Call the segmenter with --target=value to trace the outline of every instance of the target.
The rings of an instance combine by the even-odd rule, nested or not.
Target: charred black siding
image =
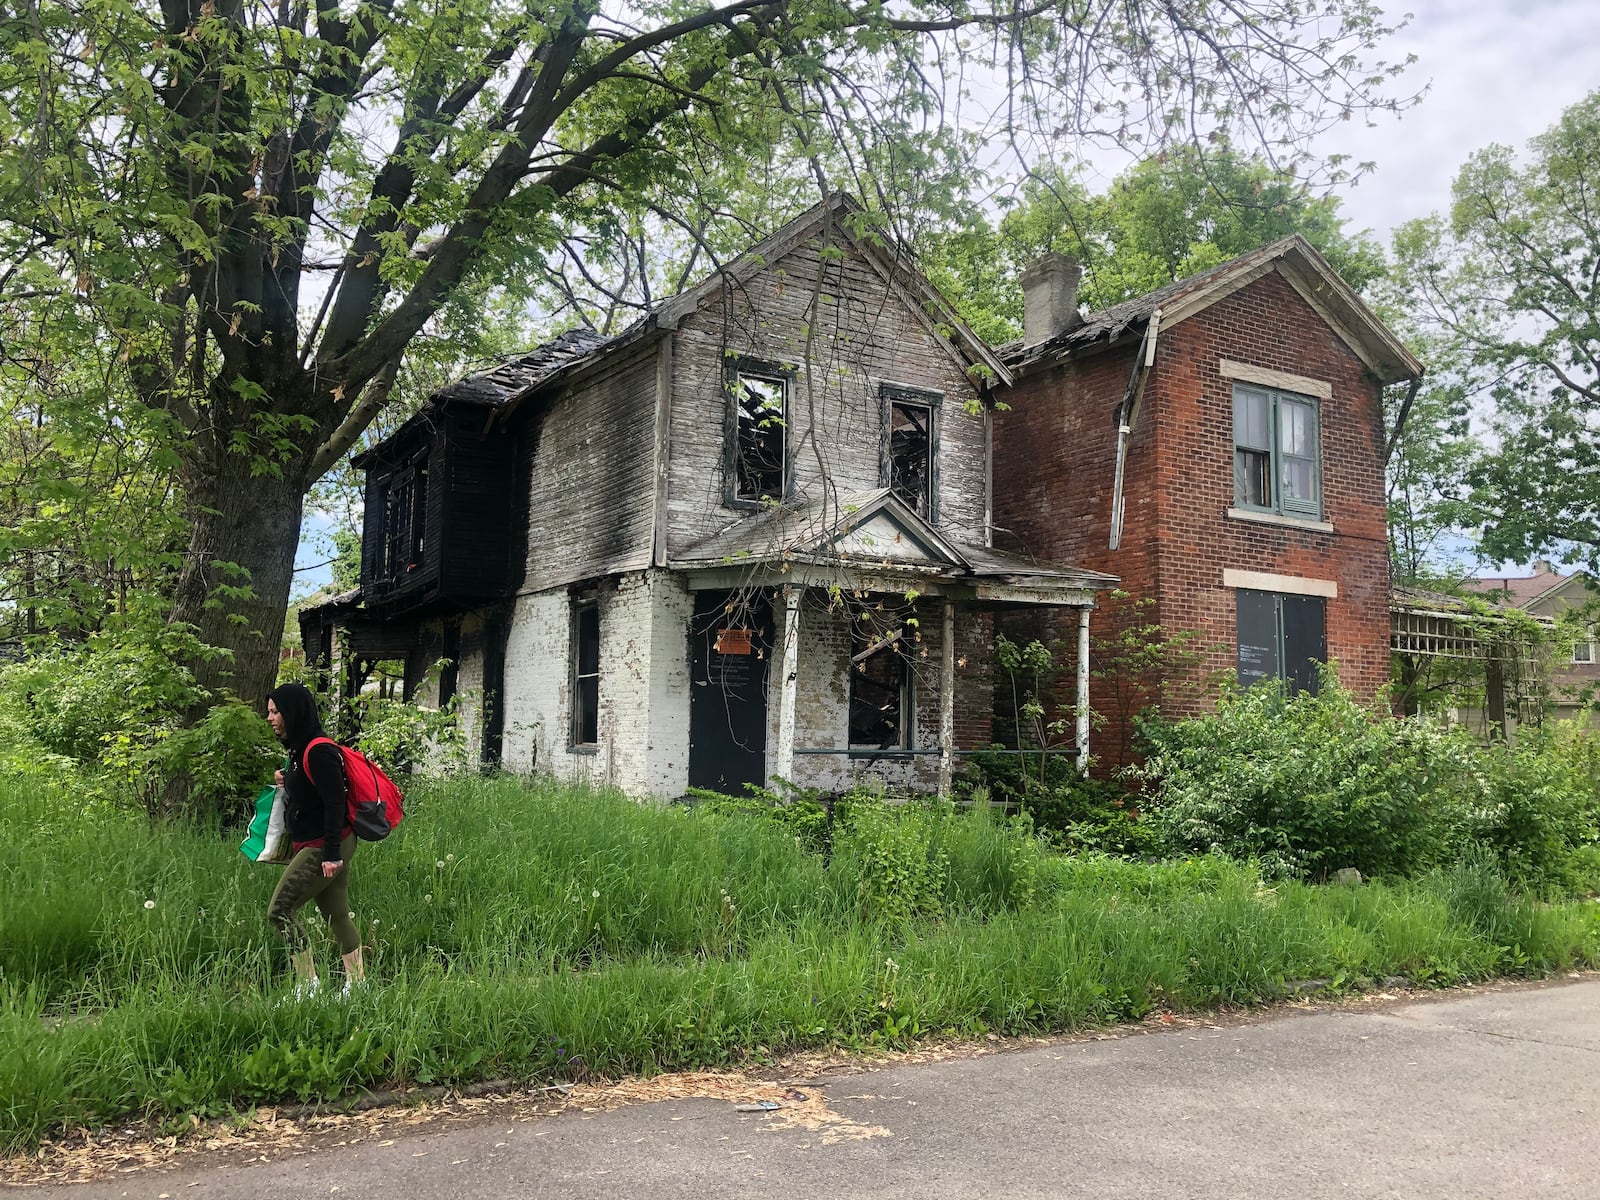
[[[464,406],[433,413],[432,420],[380,447],[365,464],[368,473],[362,547],[362,603],[389,616],[422,608],[467,606],[502,595],[509,581],[506,535],[513,497],[515,440],[498,427],[488,430],[485,410]],[[404,565],[391,571],[387,553],[397,517],[390,500],[409,473],[412,487],[424,488],[420,509],[422,529],[421,551],[414,557],[402,553]]]

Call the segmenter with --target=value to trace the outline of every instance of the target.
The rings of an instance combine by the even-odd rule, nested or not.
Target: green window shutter
[[[1322,514],[1320,468],[1319,412],[1313,400],[1283,395],[1278,397],[1279,458],[1277,480],[1282,511],[1292,515],[1319,518]]]

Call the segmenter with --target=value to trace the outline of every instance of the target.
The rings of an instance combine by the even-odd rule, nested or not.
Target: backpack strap
[[[302,769],[308,780],[315,782],[309,767],[309,757],[311,749],[320,744],[326,743],[338,747],[338,743],[325,735],[311,740],[307,745],[303,754]]]

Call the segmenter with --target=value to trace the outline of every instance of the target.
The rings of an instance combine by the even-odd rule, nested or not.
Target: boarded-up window
[[[732,499],[749,502],[782,499],[785,494],[787,454],[787,379],[779,373],[762,373],[740,367],[734,373],[731,383],[734,423],[732,453]]]
[[[1268,678],[1283,679],[1290,694],[1304,691],[1314,695],[1318,692],[1318,665],[1326,661],[1326,601],[1320,597],[1278,594],[1240,589],[1237,593],[1238,680],[1242,689]]]
[[[592,746],[598,744],[598,717],[600,658],[600,616],[598,600],[584,599],[575,603],[572,628],[573,695],[571,741],[574,746]]]
[[[902,749],[911,745],[912,677],[909,663],[907,625],[885,631],[881,622],[858,618],[853,634],[849,689],[849,746],[853,748]]]
[[[1319,427],[1318,409],[1315,399],[1253,386],[1234,386],[1235,502],[1240,507],[1315,518],[1321,515]]]

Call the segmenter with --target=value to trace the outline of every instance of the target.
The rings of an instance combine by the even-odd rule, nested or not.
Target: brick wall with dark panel
[[[1208,708],[1216,695],[1207,680],[1237,667],[1236,590],[1222,584],[1225,569],[1335,581],[1339,594],[1327,602],[1327,647],[1346,684],[1368,699],[1388,680],[1388,567],[1382,461],[1383,431],[1379,388],[1358,358],[1281,275],[1271,272],[1181,322],[1162,328],[1125,471],[1125,517],[1121,550],[1107,549],[1116,449],[1115,409],[1125,389],[1136,351],[1134,344],[1033,370],[1004,398],[1010,409],[995,420],[996,544],[1117,575],[1128,593],[1155,598],[1154,618],[1169,630],[1196,630],[1209,653],[1162,705],[1170,716]],[[1234,505],[1233,380],[1221,374],[1223,359],[1327,382],[1333,391],[1319,408],[1323,518],[1334,532],[1228,517]],[[1105,687],[1096,681],[1090,697],[1100,712],[1109,707]],[[1108,613],[1102,605],[1091,626],[1098,635],[1108,632]],[[1101,746],[1118,740],[1101,733]]]

